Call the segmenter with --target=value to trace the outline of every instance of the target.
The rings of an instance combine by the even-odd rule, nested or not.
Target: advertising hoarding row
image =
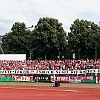
[[[51,80],[53,83],[56,79],[57,80],[61,82],[72,83],[96,83],[96,77],[90,76],[51,76]]]
[[[44,75],[40,76],[42,75],[38,76],[38,78],[38,82],[55,82],[56,80],[64,83],[100,83],[100,77],[86,76],[51,76],[51,77],[46,75],[45,77],[45,75],[43,76]],[[0,81],[5,82],[35,82],[36,80],[36,78],[37,76],[15,76],[11,77],[0,77]]]

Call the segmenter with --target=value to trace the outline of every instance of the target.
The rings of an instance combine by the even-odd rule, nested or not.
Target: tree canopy
[[[29,58],[31,56],[32,59],[57,59],[57,57],[60,51],[61,52],[63,56],[65,54],[66,42],[66,33],[63,28],[62,25],[62,23],[58,23],[60,22],[56,19],[52,18],[45,17],[47,18],[42,17],[44,18],[40,18],[33,30],[31,32],[28,28],[27,30],[25,23],[17,22],[14,23],[11,29],[11,32],[7,33],[4,37],[3,35],[3,48],[5,53],[23,53],[27,54],[27,58]]]
[[[49,59],[58,59],[59,56],[62,60],[65,56],[65,59],[72,59],[72,54],[74,53],[76,58],[74,59],[85,59],[87,58],[92,59],[96,59],[100,57],[100,26],[99,26],[93,22],[85,20],[81,19],[83,20],[76,19],[70,27],[70,32],[68,32],[68,36],[66,36],[66,32],[67,33],[64,29],[62,23],[60,22],[56,19],[55,18],[43,17],[44,18],[40,18],[36,25],[34,26],[32,30],[28,29],[25,24],[24,22],[15,22],[12,26],[11,31],[5,34],[2,38],[2,46],[5,54],[25,54],[27,55],[27,59]]]
[[[5,34],[3,37],[2,42],[3,40],[3,47],[4,53],[7,53],[10,54],[8,53],[13,54],[25,54],[29,55],[30,50],[30,46],[31,42],[30,44],[31,31],[27,29],[25,23],[21,22],[23,23],[19,22],[15,22],[15,24],[13,24],[13,25],[10,32]]]
[[[93,22],[85,20],[82,20],[76,19],[72,25],[71,24],[70,30],[71,30],[68,34],[68,44],[70,48],[72,51],[73,54],[74,52],[77,56],[76,55],[77,59],[88,58],[94,58],[95,54],[95,50],[96,51],[100,52],[99,48],[100,46],[100,27],[96,24]]]
[[[64,50],[65,46],[66,48],[66,33],[63,28],[62,25],[62,23],[59,23],[57,19],[51,18],[45,17],[47,18],[40,18],[35,27],[33,31],[32,38],[32,48],[34,52],[34,58],[38,57],[42,57],[42,59],[57,59],[57,57],[60,51],[61,52],[62,52],[63,55],[65,51]]]

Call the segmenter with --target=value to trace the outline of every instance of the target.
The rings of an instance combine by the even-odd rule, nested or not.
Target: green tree
[[[31,41],[30,42],[31,38],[31,32],[28,28],[27,30],[25,23],[15,22],[15,24],[13,24],[13,25],[10,32],[5,34],[2,39],[3,43],[2,45],[3,47],[4,53],[9,54],[27,54],[29,58],[30,47]]]
[[[60,51],[63,56],[65,54],[66,42],[66,33],[63,28],[62,25],[62,23],[59,23],[57,19],[51,18],[45,17],[47,18],[40,18],[32,33],[32,50],[34,57],[35,60],[36,58],[43,59],[57,59],[57,57],[59,53]]]
[[[99,53],[100,41],[100,27],[96,24],[93,22],[85,20],[82,20],[76,19],[72,25],[71,23],[70,32],[68,34],[68,43],[70,50],[71,48],[71,53],[75,53],[76,55],[76,59],[85,58],[85,59],[88,58],[93,59],[95,55],[95,51],[98,51]]]

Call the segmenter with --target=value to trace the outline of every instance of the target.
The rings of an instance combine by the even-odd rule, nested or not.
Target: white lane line
[[[24,87],[25,88],[21,87],[0,87],[1,88],[11,89],[22,90],[45,90],[56,91],[69,92],[82,92],[84,91],[76,90],[62,90],[55,88],[57,89],[53,89],[47,88],[49,89],[43,88],[36,88]]]

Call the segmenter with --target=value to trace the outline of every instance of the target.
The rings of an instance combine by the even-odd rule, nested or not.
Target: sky
[[[0,0],[0,35],[4,35],[9,32],[10,32],[12,27],[15,22],[24,22],[26,25],[26,27],[30,27],[32,25],[37,25],[37,23],[39,20],[39,18],[47,17],[51,18],[55,18],[58,19],[59,23],[60,23],[64,24],[62,25],[65,31],[68,32],[70,31],[70,27],[73,22],[77,18],[81,20],[81,19],[90,21],[94,22],[94,23],[99,25],[100,19],[100,0]]]

